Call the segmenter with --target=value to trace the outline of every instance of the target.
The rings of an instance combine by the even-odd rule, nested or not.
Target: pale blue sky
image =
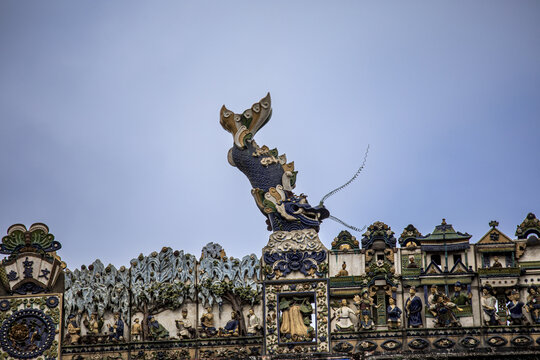
[[[312,204],[350,177],[361,162],[365,146],[372,145],[365,171],[353,185],[325,202],[332,214],[359,227],[383,220],[399,235],[410,222],[426,235],[445,217],[459,231],[471,233],[475,242],[489,229],[488,221],[498,219],[502,231],[511,236],[529,211],[540,214],[540,1],[371,1],[244,1],[129,1],[0,1],[0,195],[0,230],[3,235],[11,224],[45,222],[63,245],[60,255],[72,269],[100,258],[105,264],[128,265],[130,258],[169,246],[199,255],[202,247],[210,241],[221,243],[229,255],[259,254],[269,238],[265,223],[252,198],[246,177],[227,163],[226,155],[233,138],[219,126],[219,110],[222,104],[239,113],[271,91],[274,117],[256,136],[257,142],[284,151],[299,171],[296,192],[308,194]],[[325,220],[319,236],[328,247],[343,226]]]

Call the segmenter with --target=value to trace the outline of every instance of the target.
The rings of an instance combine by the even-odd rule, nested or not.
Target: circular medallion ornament
[[[533,342],[532,338],[522,335],[512,339],[511,342],[514,346],[523,347],[530,346]]]
[[[372,351],[376,349],[378,345],[371,341],[366,340],[359,342],[356,346],[356,351],[354,352],[359,352]]]
[[[391,339],[382,343],[381,346],[384,349],[388,351],[392,351],[400,349],[402,345],[402,343],[396,340]]]
[[[27,359],[39,356],[50,347],[54,340],[56,327],[51,317],[47,315],[42,311],[37,309],[25,309],[14,312],[0,327],[0,344],[3,350],[13,357],[21,359]]]
[[[49,308],[55,308],[59,303],[59,298],[54,296],[52,296],[46,299],[46,303]]]
[[[488,339],[487,342],[490,346],[497,347],[503,346],[507,344],[508,340],[500,336],[493,336]]]
[[[433,343],[437,348],[444,349],[450,348],[454,346],[455,344],[456,343],[452,340],[447,338],[441,338],[439,339]]]
[[[464,347],[469,348],[471,349],[474,348],[478,346],[480,342],[479,340],[473,337],[466,337],[462,339],[458,342]]]
[[[408,345],[411,349],[417,350],[421,350],[429,346],[429,342],[422,338],[416,338],[409,342]]]
[[[335,352],[346,353],[350,353],[354,348],[354,346],[350,343],[345,341],[341,341],[334,345],[333,349]]]
[[[9,300],[5,299],[0,301],[0,311],[5,311],[9,310],[11,305],[10,304]]]

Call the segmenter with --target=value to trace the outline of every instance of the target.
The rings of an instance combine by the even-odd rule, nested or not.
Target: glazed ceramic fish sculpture
[[[252,194],[258,207],[267,218],[268,231],[287,231],[307,229],[313,229],[318,231],[322,220],[330,216],[329,211],[322,205],[312,207],[307,200],[307,196],[303,194],[295,195],[292,190],[295,186],[297,171],[294,170],[294,162],[287,163],[286,156],[278,154],[278,150],[263,146],[259,147],[254,139],[255,134],[270,120],[272,113],[270,93],[239,115],[222,106],[220,113],[220,123],[224,129],[233,135],[234,143],[228,154],[228,160],[231,165],[236,167],[248,177],[252,187]]]

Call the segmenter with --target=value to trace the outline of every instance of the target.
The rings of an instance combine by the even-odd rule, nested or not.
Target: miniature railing
[[[527,269],[531,268],[536,269],[540,268],[540,261],[530,261],[526,262],[521,262],[519,263],[519,267],[522,269]]]
[[[540,352],[540,328],[535,326],[508,326],[503,325],[490,327],[468,327],[414,328],[390,330],[370,330],[350,332],[332,332],[331,337],[332,352],[354,354],[362,353],[391,355],[389,358],[408,358],[408,355],[415,353],[425,353],[426,358],[439,358],[437,354],[444,354],[443,358],[449,358],[450,354],[458,354],[457,359],[475,358],[478,353],[491,353],[494,359],[496,354],[512,354],[518,358],[537,359]],[[525,353],[535,355],[532,357],[520,357]],[[415,359],[425,358],[414,356]]]
[[[357,287],[361,286],[362,282],[361,283],[362,278],[359,276],[345,276],[341,277],[334,277],[330,278],[330,288],[351,287]]]
[[[419,276],[421,272],[421,268],[403,268],[401,271],[401,275],[404,276]]]
[[[499,268],[479,268],[477,273],[481,276],[488,276],[492,277],[501,276],[519,276],[521,272],[521,271],[520,267],[503,267]]]

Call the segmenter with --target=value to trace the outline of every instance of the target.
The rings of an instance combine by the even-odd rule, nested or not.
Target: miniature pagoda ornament
[[[252,186],[252,194],[260,210],[267,218],[268,229],[272,231],[287,231],[309,229],[318,230],[322,221],[330,216],[329,211],[322,205],[312,207],[307,200],[307,196],[303,194],[295,195],[292,190],[295,186],[297,171],[294,170],[294,162],[287,163],[286,156],[279,154],[277,149],[271,149],[266,146],[259,147],[254,140],[255,135],[270,119],[272,113],[270,93],[241,114],[236,114],[223,106],[220,113],[220,123],[224,129],[233,135],[234,143],[228,154],[229,163],[237,168],[247,176]]]

